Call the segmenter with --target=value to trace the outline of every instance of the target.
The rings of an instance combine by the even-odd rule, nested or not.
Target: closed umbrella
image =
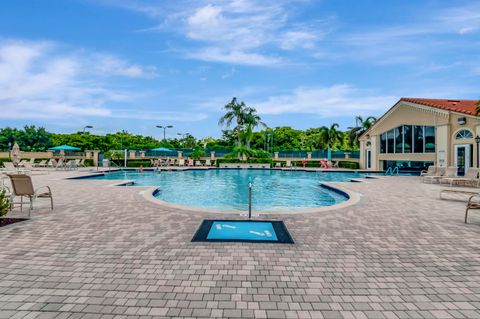
[[[16,143],[15,142],[12,148],[12,160],[14,164],[14,165],[18,165],[20,161],[20,149],[18,144]]]

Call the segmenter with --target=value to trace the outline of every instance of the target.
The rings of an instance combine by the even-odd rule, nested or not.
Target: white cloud
[[[121,76],[133,78],[150,78],[157,77],[156,68],[153,66],[145,66],[145,67],[134,64],[131,64],[124,60],[120,58],[113,55],[105,54],[96,54],[92,57],[96,62],[96,64],[92,66],[103,76]]]
[[[134,97],[138,97],[142,93],[124,90],[118,90],[110,87],[105,77],[151,77],[153,73],[148,69],[125,61],[113,55],[84,52],[80,54],[74,51],[65,51],[60,45],[48,42],[40,42],[9,40],[0,41],[0,107],[2,119],[54,119],[63,120],[71,118],[76,119],[83,117],[101,117],[143,119],[200,120],[205,118],[205,114],[198,114],[192,117],[185,113],[178,113],[160,112],[145,110],[140,112],[133,106],[131,111],[123,110],[119,111],[111,106],[120,103],[133,103]]]
[[[325,87],[299,87],[295,89],[290,93],[270,96],[265,100],[251,103],[258,110],[260,114],[272,114],[276,115],[281,114],[295,113],[300,114],[312,114],[324,117],[337,117],[345,114],[368,115],[384,110],[393,104],[399,98],[393,96],[377,95],[370,91],[353,87],[349,85],[342,84]]]
[[[107,3],[143,13],[158,21],[158,25],[146,30],[158,32],[176,32],[185,38],[196,42],[200,47],[196,49],[190,49],[185,53],[187,57],[207,61],[235,64],[266,66],[278,65],[284,63],[283,59],[269,56],[264,51],[271,48],[286,50],[301,50],[313,48],[318,40],[326,33],[326,21],[312,22],[312,26],[300,28],[296,25],[289,25],[298,7],[304,0],[238,0],[228,1],[222,0],[176,1],[172,3],[161,3],[155,6],[149,3],[124,0],[117,2],[108,1]]]
[[[280,40],[279,46],[283,49],[287,50],[291,50],[299,48],[310,49],[314,48],[315,44],[318,39],[318,36],[312,32],[308,31],[287,31]]]
[[[236,64],[245,65],[268,66],[276,65],[282,62],[282,59],[277,57],[267,56],[261,54],[255,53],[248,53],[241,51],[231,51],[225,50],[215,47],[210,47],[199,51],[188,54],[188,56],[197,59],[205,61],[209,61],[229,63]]]

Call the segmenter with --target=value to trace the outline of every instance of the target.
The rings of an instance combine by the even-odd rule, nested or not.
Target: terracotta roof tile
[[[462,113],[470,115],[476,115],[476,106],[479,100],[470,100],[436,99],[414,98],[401,98],[400,101],[410,102],[427,106],[434,107],[440,109]]]

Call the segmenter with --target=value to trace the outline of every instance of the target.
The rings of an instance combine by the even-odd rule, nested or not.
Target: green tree
[[[236,125],[234,131],[237,137],[237,145],[240,149],[241,143],[241,137],[247,111],[247,108],[244,102],[238,102],[236,97],[233,97],[232,101],[224,106],[224,110],[227,112],[219,119],[219,125],[221,126],[225,125],[228,129],[235,120]]]
[[[337,130],[339,126],[336,122],[329,127],[324,126],[320,128],[319,141],[318,139],[319,146],[327,147],[328,153],[330,154],[331,149],[334,144],[339,142],[342,138],[342,136],[341,132]]]
[[[373,116],[368,116],[368,117],[364,119],[360,116],[356,116],[355,119],[356,123],[355,127],[351,128],[348,132],[349,140],[349,146],[352,147],[358,147],[359,143],[359,137],[366,131],[375,123],[377,119]]]
[[[250,149],[250,143],[252,139],[253,135],[253,131],[256,127],[261,126],[265,128],[268,126],[265,123],[261,121],[261,117],[257,114],[257,112],[255,108],[254,108],[249,107],[245,109],[244,121],[245,129],[245,137],[246,147]]]

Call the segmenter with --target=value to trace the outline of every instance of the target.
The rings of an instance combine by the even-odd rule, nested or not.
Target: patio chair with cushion
[[[446,169],[444,175],[440,176],[423,176],[424,182],[437,183],[441,183],[446,179],[452,178],[456,177],[457,171],[458,170],[457,167],[451,166],[447,168]]]
[[[446,172],[446,168],[444,167],[437,167],[434,174],[432,175],[428,175],[426,174],[422,176],[422,182],[432,182],[436,181],[439,177],[443,177],[444,176]]]
[[[28,197],[30,205],[29,208],[29,217],[33,208],[33,202],[38,198],[50,198],[50,204],[52,211],[53,209],[53,198],[51,190],[49,186],[45,186],[35,189],[34,189],[31,177],[27,175],[21,174],[7,174],[9,177],[11,182],[12,188],[11,202],[12,206],[15,204],[14,199],[16,197],[20,197],[20,202],[21,210],[23,210],[23,197]]]
[[[479,169],[477,168],[468,168],[464,176],[462,177],[457,177],[445,178],[440,181],[443,183],[450,184],[448,185],[452,186],[456,184],[460,184],[463,186],[476,186],[478,187],[480,182],[479,175]]]

